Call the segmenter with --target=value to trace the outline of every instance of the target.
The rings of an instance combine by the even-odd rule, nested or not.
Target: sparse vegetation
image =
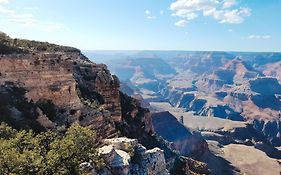
[[[11,38],[6,34],[2,32],[0,32],[0,54],[7,54],[22,53],[41,52],[79,52],[81,51],[77,49],[72,47],[60,46],[55,44],[51,44],[47,42],[43,42],[33,41],[22,39],[13,39]]]
[[[43,132],[36,135],[31,131],[18,131],[10,127],[3,122],[0,126],[0,174],[14,175],[21,174],[29,175],[30,174],[55,174],[60,175],[77,174],[81,174],[79,168],[79,164],[85,161],[92,162],[96,165],[96,168],[100,168],[104,165],[104,161],[96,154],[96,150],[93,147],[95,139],[95,133],[90,129],[83,127],[78,124],[74,124],[69,128],[67,130],[65,134],[61,135],[51,131]]]

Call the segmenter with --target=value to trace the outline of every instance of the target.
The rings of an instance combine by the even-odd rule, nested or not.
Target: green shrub
[[[75,124],[68,128],[64,136],[51,131],[43,132],[36,135],[31,131],[17,131],[3,123],[0,126],[0,174],[23,174],[27,175],[32,174],[56,174],[60,175],[77,174],[82,174],[79,170],[79,164],[86,161],[89,162],[93,162],[97,168],[104,167],[104,160],[97,155],[96,151],[93,147],[95,140],[95,133],[90,129],[83,127],[78,124]]]

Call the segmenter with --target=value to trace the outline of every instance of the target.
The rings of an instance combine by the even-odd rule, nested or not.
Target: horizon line
[[[81,51],[92,52],[147,52],[151,51],[154,52],[158,51],[163,52],[218,52],[239,53],[281,53],[281,49],[280,51],[242,51],[242,50],[240,51],[236,50],[238,51],[231,50],[233,51],[219,50],[193,50],[171,49],[165,49],[161,50],[157,49],[153,50],[154,49],[127,49],[129,50],[123,49],[119,49],[121,50],[115,49],[80,49]]]

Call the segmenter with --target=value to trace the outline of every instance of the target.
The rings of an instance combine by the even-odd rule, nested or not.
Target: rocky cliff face
[[[26,90],[25,96],[27,100],[38,104],[39,109],[48,116],[53,127],[60,126],[66,126],[73,122],[78,121],[85,125],[90,125],[94,128],[105,132],[104,136],[115,135],[114,122],[121,121],[121,109],[119,95],[119,84],[118,79],[110,74],[105,65],[98,65],[91,62],[79,52],[73,53],[61,52],[55,53],[45,53],[38,52],[30,54],[20,54],[2,55],[0,59],[1,68],[0,69],[1,74],[0,81],[1,85],[12,83],[16,87],[20,87]],[[37,120],[43,127],[47,124],[42,120]],[[52,113],[46,111],[50,110],[48,103],[52,105]],[[25,117],[24,115],[19,117]]]
[[[40,99],[52,99],[55,105],[62,107],[69,107],[78,108],[82,105],[80,100],[76,92],[76,84],[75,80],[73,76],[73,68],[70,61],[66,61],[66,58],[59,59],[62,57],[62,54],[25,54],[23,55],[17,54],[13,55],[3,55],[0,61],[1,65],[1,77],[0,81],[2,85],[6,82],[12,82],[15,84],[27,89],[26,97],[31,100],[31,99],[36,102]]]
[[[20,88],[24,90],[20,95],[25,101],[20,104],[13,106],[18,100],[14,97],[1,111],[1,116],[5,116],[5,120],[1,118],[3,120],[10,123],[20,123],[16,121],[30,121],[17,124],[18,128],[34,128],[35,124],[31,122],[30,117],[37,122],[36,128],[40,128],[40,130],[51,129],[62,129],[74,122],[78,122],[97,130],[99,141],[103,138],[114,137],[118,134],[114,123],[121,122],[122,118],[121,113],[121,106],[119,92],[120,83],[117,77],[110,74],[105,65],[92,63],[76,49],[45,43],[22,40],[17,40],[17,43],[11,47],[12,39],[6,38],[5,42],[1,44],[11,49],[1,51],[0,62],[0,81],[3,97],[10,93],[13,94],[16,88]],[[23,110],[23,104],[30,104],[34,104],[32,109],[27,108]],[[22,47],[25,43],[29,43],[29,47]],[[14,91],[12,92],[8,91],[7,86]],[[16,49],[17,47],[22,49]]]
[[[158,175],[161,172],[166,173],[166,169],[170,171],[177,171],[174,167],[175,163],[180,163],[179,155],[172,150],[165,141],[156,134],[153,129],[149,110],[142,108],[140,103],[136,100],[119,92],[120,83],[117,77],[110,74],[105,65],[92,63],[76,49],[54,45],[47,43],[25,41],[19,40],[15,44],[8,39],[0,45],[7,50],[1,50],[0,61],[0,96],[8,100],[0,102],[0,120],[8,123],[20,129],[33,129],[40,131],[51,129],[63,132],[65,128],[75,122],[91,128],[96,131],[97,135],[97,146],[105,145],[102,139],[115,138],[120,135],[136,139],[149,150],[141,151],[142,157],[142,162],[139,166],[139,171],[149,174],[153,172]],[[130,158],[120,149],[111,148],[105,150],[110,150],[108,154],[123,157],[121,162],[125,169],[120,171],[126,173]],[[189,159],[182,162],[181,167],[185,169],[185,174],[196,172],[196,164],[199,162]],[[116,159],[117,162],[107,162],[109,166],[119,165],[119,159]],[[28,47],[23,47],[26,43],[30,43]],[[149,164],[150,160],[154,160],[154,164]],[[193,170],[188,168],[194,166]],[[205,170],[209,172],[205,165]],[[155,149],[156,146],[161,149]]]
[[[48,100],[52,100],[55,105],[59,107],[66,108],[79,109],[83,105],[81,99],[90,93],[95,93],[86,97],[90,100],[96,100],[97,103],[104,105],[105,109],[117,112],[116,117],[117,122],[121,118],[119,96],[119,83],[117,77],[111,76],[105,65],[98,65],[91,62],[78,52],[79,53],[38,53],[19,55],[3,55],[0,60],[1,65],[2,65],[0,69],[1,75],[0,83],[11,82],[22,87],[27,89],[26,97],[31,100],[32,99],[35,103],[41,99]]]

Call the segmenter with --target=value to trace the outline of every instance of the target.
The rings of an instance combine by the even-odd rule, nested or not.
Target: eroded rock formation
[[[107,175],[166,175],[170,175],[166,167],[166,162],[164,156],[163,150],[156,148],[148,150],[145,147],[138,143],[136,139],[129,139],[124,137],[120,138],[110,139],[104,140],[105,146],[101,147],[98,151],[100,155],[104,158],[105,162],[108,167],[98,171],[107,172]],[[94,166],[89,163],[84,163],[80,166],[90,175],[99,173],[94,169]],[[85,164],[88,167],[93,167],[91,168],[85,168]]]
[[[1,85],[12,84],[16,87],[24,88],[26,92],[24,95],[29,101],[42,104],[40,107],[43,112],[49,110],[48,102],[52,103],[53,113],[49,114],[55,126],[68,125],[73,122],[78,121],[85,125],[89,125],[98,130],[104,131],[104,136],[108,136],[114,134],[114,121],[121,121],[121,109],[119,95],[119,84],[118,79],[110,74],[105,65],[98,65],[91,62],[79,52],[75,53],[42,53],[22,54],[2,55],[0,59],[1,68],[0,69],[1,74],[0,81]],[[43,127],[45,124],[44,120],[38,120]],[[108,117],[107,111],[110,113]]]
[[[51,129],[63,132],[71,124],[76,122],[89,127],[96,131],[97,135],[97,145],[92,146],[97,147],[103,145],[102,140],[106,138],[117,138],[119,135],[137,139],[139,143],[145,146],[148,150],[140,146],[137,153],[141,154],[141,162],[135,172],[141,172],[149,174],[153,173],[158,174],[176,171],[174,164],[181,162],[180,156],[173,151],[166,142],[155,133],[152,126],[151,115],[148,109],[142,108],[140,103],[136,100],[119,92],[119,88],[120,84],[118,78],[110,73],[105,65],[101,64],[96,64],[90,61],[77,49],[33,41],[29,43],[29,48],[24,45],[27,41],[18,40],[16,44],[11,45],[7,39],[5,43],[1,43],[1,48],[5,46],[6,50],[1,50],[0,61],[0,96],[8,100],[0,102],[0,120],[6,122],[14,126],[19,129],[34,129],[39,132],[44,130]],[[110,146],[103,150],[104,155],[113,155],[115,162],[109,163],[110,166],[115,167],[117,172],[126,174],[128,170],[127,166],[130,165],[131,157],[123,149],[124,145],[117,149]],[[87,163],[80,166],[91,170],[91,164]],[[193,172],[188,168],[188,164],[184,163],[187,174]],[[192,161],[196,164],[200,162]],[[196,167],[192,168],[195,172]]]

